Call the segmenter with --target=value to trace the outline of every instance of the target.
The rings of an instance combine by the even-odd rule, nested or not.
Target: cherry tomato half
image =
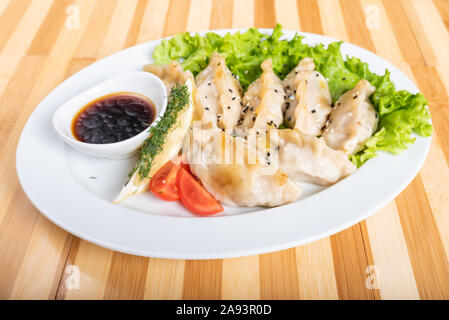
[[[181,159],[175,159],[168,162],[160,168],[150,181],[149,187],[153,194],[159,198],[166,201],[175,201],[179,200],[179,198],[176,185],[176,181],[178,173],[181,168],[188,168],[189,170],[189,165],[181,162]]]
[[[180,200],[187,209],[194,213],[201,215],[210,215],[224,211],[223,208],[219,202],[205,189],[203,185],[192,176],[185,168],[181,168],[178,173],[177,178],[176,184]]]

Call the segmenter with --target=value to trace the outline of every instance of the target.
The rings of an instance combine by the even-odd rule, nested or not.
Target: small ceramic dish
[[[54,114],[53,119],[53,125],[56,131],[66,143],[78,150],[94,156],[112,159],[122,159],[132,156],[141,146],[149,134],[147,129],[133,137],[119,142],[102,144],[96,144],[83,142],[76,139],[72,131],[72,122],[74,118],[81,109],[91,102],[106,95],[123,92],[138,94],[147,98],[153,103],[156,109],[155,116],[155,120],[165,112],[167,101],[167,96],[165,87],[162,81],[153,74],[139,71],[123,74],[103,82],[87,90],[65,102]],[[148,128],[154,125],[156,121],[153,121]]]

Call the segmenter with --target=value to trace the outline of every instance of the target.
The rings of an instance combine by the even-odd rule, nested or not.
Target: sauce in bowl
[[[88,143],[97,144],[104,144],[118,142],[134,137],[146,129],[154,121],[156,113],[156,109],[153,103],[146,97],[133,93],[114,93],[95,100],[91,102],[81,109],[75,116],[72,123],[72,133],[77,140]]]

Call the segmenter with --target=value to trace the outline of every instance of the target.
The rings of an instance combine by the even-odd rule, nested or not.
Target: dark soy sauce
[[[156,110],[154,104],[147,98],[137,94],[129,93],[115,93],[100,98],[88,104],[79,111],[72,123],[72,131],[76,139],[83,142],[97,144],[102,144],[118,142],[131,138],[145,130],[154,121]]]

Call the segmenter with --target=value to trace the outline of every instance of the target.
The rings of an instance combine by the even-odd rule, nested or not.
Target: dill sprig
[[[178,113],[187,106],[189,99],[189,93],[186,85],[180,85],[176,84],[172,89],[169,96],[166,110],[164,114],[154,126],[150,127],[149,132],[150,134],[143,144],[140,153],[140,157],[138,162],[129,175],[130,178],[137,170],[141,179],[145,179],[149,173],[155,157],[161,152],[166,141],[167,135],[171,127],[175,125],[177,121]]]

